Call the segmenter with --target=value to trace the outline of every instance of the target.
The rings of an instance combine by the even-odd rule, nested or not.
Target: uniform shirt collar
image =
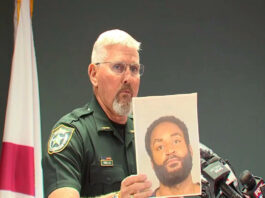
[[[90,104],[88,108],[91,108],[93,111],[94,116],[96,120],[95,125],[96,123],[97,131],[98,133],[105,132],[112,132],[119,140],[123,142],[122,138],[121,137],[115,129],[113,125],[101,107],[98,102],[95,96],[93,94]],[[131,115],[129,115],[127,121],[125,125],[125,133],[126,131],[125,137],[125,141],[127,147],[129,144],[132,140],[134,136],[134,134],[133,119]]]

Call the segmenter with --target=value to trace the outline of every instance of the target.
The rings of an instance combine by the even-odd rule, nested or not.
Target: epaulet
[[[87,106],[81,107],[83,108],[78,108],[72,111],[72,112],[65,115],[57,122],[57,126],[60,123],[67,123],[71,124],[73,122],[77,121],[82,117],[92,115],[93,111],[93,110],[86,105]]]
[[[73,114],[73,116],[78,118],[83,116],[92,114],[93,112],[93,111],[90,107],[86,106],[84,107],[73,110],[71,114]]]

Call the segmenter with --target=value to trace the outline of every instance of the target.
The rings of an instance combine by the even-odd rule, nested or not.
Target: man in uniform
[[[189,139],[188,131],[185,123],[178,119],[173,116],[164,116],[154,121],[148,128],[145,137],[145,145],[147,152],[150,156],[152,165],[156,175],[160,183],[160,185],[154,192],[152,196],[161,196],[184,195],[198,195],[201,191],[199,183],[194,183],[192,179],[191,173],[192,165],[192,150]]]
[[[126,32],[119,30],[111,30],[101,34],[98,38],[94,45],[92,53],[91,63],[88,68],[88,73],[93,89],[94,94],[90,102],[83,107],[75,110],[61,118],[55,125],[48,142],[48,150],[43,159],[44,180],[45,188],[45,197],[54,198],[67,198],[90,197],[100,196],[105,197],[120,197],[124,198],[131,197],[149,197],[152,193],[151,188],[151,182],[147,180],[146,175],[136,175],[136,165],[135,158],[133,121],[130,115],[132,98],[137,96],[140,82],[140,76],[143,71],[143,65],[140,64],[139,52],[140,44]]]

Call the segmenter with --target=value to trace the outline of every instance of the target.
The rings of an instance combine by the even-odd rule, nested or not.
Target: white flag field
[[[34,45],[31,20],[30,11],[30,0],[21,0],[19,4],[17,4],[19,11],[18,22],[15,33],[14,48],[11,71],[7,105],[3,135],[2,150],[0,161],[0,198],[20,198],[43,197],[43,184],[41,162],[41,129],[40,118],[39,97],[37,71]]]

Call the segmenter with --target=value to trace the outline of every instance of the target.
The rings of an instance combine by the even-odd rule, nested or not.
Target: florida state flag
[[[2,149],[0,161],[0,198],[16,198],[43,197],[43,187],[41,161],[41,133],[40,120],[39,97],[37,71],[34,44],[32,30],[30,11],[31,0],[17,0],[14,18],[15,24],[15,40],[9,89],[8,98],[5,121]]]

